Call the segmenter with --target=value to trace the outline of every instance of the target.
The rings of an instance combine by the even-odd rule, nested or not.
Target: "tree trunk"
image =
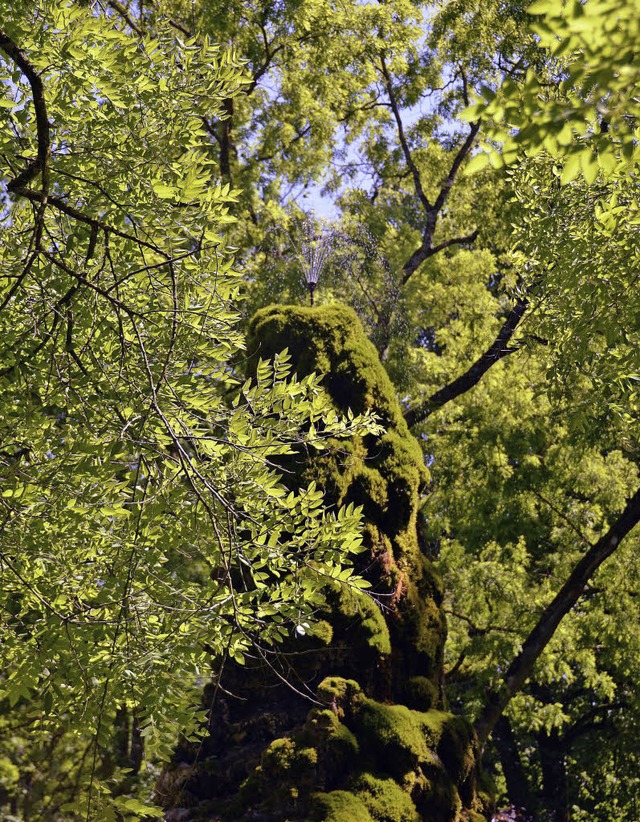
[[[568,789],[565,762],[565,750],[557,729],[553,729],[550,733],[543,731],[537,737],[542,773],[542,790],[541,795],[542,805],[544,809],[541,816],[546,822],[570,822],[570,814],[568,804]]]
[[[521,815],[522,821],[533,819],[537,808],[537,803],[532,795],[521,760],[516,737],[508,719],[503,715],[498,721],[493,735],[493,739],[497,749],[507,786],[508,797],[511,805],[517,809]]]

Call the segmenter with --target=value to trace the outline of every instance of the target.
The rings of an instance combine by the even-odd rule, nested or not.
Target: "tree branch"
[[[612,555],[622,540],[640,521],[640,488],[628,501],[620,517],[609,529],[587,552],[577,564],[567,580],[550,604],[546,608],[523,644],[522,649],[507,670],[501,690],[490,695],[475,725],[481,748],[485,743],[514,695],[518,693],[531,674],[536,662],[553,636],[562,619],[578,602],[588,583],[605,560]]]
[[[48,193],[49,180],[48,169],[48,162],[50,151],[50,127],[42,81],[35,68],[26,55],[4,31],[0,28],[0,47],[13,61],[26,77],[31,89],[36,119],[37,141],[38,147],[37,156],[30,162],[26,168],[7,184],[8,191],[12,193],[31,182],[38,174],[42,174],[42,183],[43,199]]]
[[[492,344],[466,372],[439,390],[419,406],[406,412],[405,418],[409,427],[414,426],[423,421],[435,410],[468,391],[477,384],[485,373],[497,362],[517,349],[508,345],[529,304],[527,297],[520,297],[511,311],[497,336]]]
[[[435,246],[432,245],[438,219],[444,207],[461,165],[470,150],[481,125],[477,122],[472,124],[468,136],[458,150],[434,203],[426,208],[427,218],[421,245],[413,252],[403,267],[402,285],[406,284],[410,278],[424,261],[445,248],[455,244],[461,244],[473,242],[478,236],[478,229],[468,236],[447,240]]]
[[[385,81],[385,85],[396,124],[399,138],[405,160],[413,178],[416,193],[423,207],[427,213],[433,208],[430,203],[424,192],[419,171],[413,159],[406,137],[399,109],[393,88],[391,78],[383,54],[380,55],[381,69]]]
[[[453,245],[461,245],[473,243],[477,238],[479,233],[477,229],[470,234],[465,236],[446,240],[436,246],[431,246],[431,240],[434,232],[438,214],[432,212],[433,218],[428,224],[429,231],[424,234],[430,238],[414,251],[403,267],[402,285],[405,285],[416,270],[424,261],[442,250]]]
[[[267,72],[271,66],[274,58],[278,53],[284,49],[285,44],[282,43],[272,49],[273,41],[269,44],[267,33],[264,24],[261,24],[260,27],[265,50],[265,58],[262,64],[252,74],[252,80],[245,89],[245,93],[248,97],[254,91],[259,81]]]
[[[60,198],[56,196],[52,196],[47,199],[47,204],[55,208],[73,218],[90,226],[101,229],[106,233],[110,233],[132,242],[141,247],[146,248],[168,258],[170,257],[158,247],[129,233],[116,228],[103,221],[85,214],[75,207],[70,205]],[[43,202],[44,197],[42,193],[36,192],[26,188],[15,189],[15,193],[33,202]]]
[[[135,23],[129,13],[128,9],[116,0],[107,0],[107,5],[122,18],[125,22],[138,36],[142,37],[144,33],[143,29]]]
[[[436,212],[439,212],[443,207],[448,197],[460,167],[463,161],[469,152],[472,146],[480,127],[480,121],[471,124],[469,133],[466,139],[456,154],[449,172],[442,185],[433,207]]]

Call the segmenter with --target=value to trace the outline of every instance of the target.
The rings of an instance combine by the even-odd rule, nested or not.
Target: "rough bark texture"
[[[441,710],[442,651],[446,633],[439,578],[421,549],[418,524],[421,493],[428,477],[420,447],[409,432],[390,381],[353,311],[337,306],[310,308],[276,306],[259,311],[250,327],[249,352],[267,358],[288,346],[299,374],[318,370],[337,410],[375,410],[387,430],[383,436],[336,441],[328,451],[313,457],[301,455],[282,464],[290,486],[313,479],[323,486],[329,502],[362,504],[366,523],[366,551],[359,556],[359,569],[369,580],[383,607],[366,595],[337,587],[330,592],[331,607],[325,614],[322,636],[293,640],[277,660],[252,659],[245,667],[227,666],[211,712],[210,736],[197,752],[185,745],[158,788],[168,806],[192,807],[181,819],[346,822],[450,822],[483,818],[475,782],[477,745],[474,733],[467,721]],[[303,691],[315,698],[315,706],[302,696]]]
[[[542,731],[537,735],[537,739],[542,775],[542,786],[541,803],[544,808],[544,818],[550,822],[570,822],[570,810],[568,804],[568,786],[565,762],[565,749],[557,729],[552,729],[549,733]]]
[[[532,820],[537,803],[531,793],[524,768],[521,760],[517,739],[509,721],[506,717],[502,716],[496,725],[493,738],[500,760],[507,787],[507,794],[511,803],[518,811],[522,820]]]

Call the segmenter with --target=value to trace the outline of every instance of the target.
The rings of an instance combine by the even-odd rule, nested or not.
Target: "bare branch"
[[[478,121],[472,124],[468,135],[464,142],[459,149],[455,156],[448,174],[442,185],[433,207],[434,211],[439,213],[443,207],[447,199],[461,165],[463,161],[471,149],[480,127],[480,122]]]
[[[107,0],[107,5],[121,17],[126,23],[138,36],[142,37],[144,33],[143,29],[134,22],[129,13],[128,9],[117,0]]]
[[[417,269],[425,260],[442,250],[453,245],[473,242],[478,236],[477,229],[468,236],[447,240],[435,246],[432,245],[438,220],[454,183],[461,164],[470,151],[479,129],[479,121],[471,125],[469,134],[456,153],[448,173],[442,185],[434,204],[427,209],[427,219],[421,244],[411,255],[404,265],[403,270],[402,285],[406,284]]]
[[[289,149],[298,141],[304,139],[311,130],[311,125],[307,124],[303,129],[296,129],[296,136],[291,139],[288,144],[280,149],[278,153],[281,156],[286,155]],[[261,162],[270,161],[276,156],[275,151],[274,153],[257,155],[256,160]]]
[[[396,123],[398,135],[406,163],[412,175],[417,196],[426,212],[430,211],[432,207],[424,192],[419,171],[413,159],[406,137],[399,108],[393,87],[391,77],[385,60],[384,55],[380,55],[381,71],[385,81],[385,84],[390,104]]]
[[[403,267],[402,285],[405,285],[416,270],[425,260],[445,249],[454,245],[464,245],[473,243],[477,238],[479,233],[477,229],[469,235],[449,239],[435,246],[423,243],[411,256]]]
[[[49,183],[48,174],[48,163],[50,152],[50,127],[42,81],[35,68],[26,55],[4,31],[0,28],[0,47],[13,61],[27,78],[31,89],[36,118],[37,139],[38,147],[37,155],[20,174],[8,183],[7,188],[10,192],[15,192],[33,180],[38,174],[42,174],[42,184],[43,198],[47,196]]]
[[[264,44],[265,52],[265,58],[261,66],[253,72],[251,81],[246,88],[244,93],[248,96],[254,91],[259,81],[267,72],[271,66],[274,58],[285,47],[284,43],[272,48],[273,42],[269,43],[265,27],[262,25],[260,26]]]
[[[47,204],[84,223],[133,242],[142,247],[150,250],[169,258],[169,255],[156,246],[133,235],[116,228],[103,221],[85,214],[75,207],[70,205],[60,198],[55,196],[47,197]],[[20,195],[33,202],[43,202],[44,198],[44,194],[25,188],[15,189],[15,193]]]

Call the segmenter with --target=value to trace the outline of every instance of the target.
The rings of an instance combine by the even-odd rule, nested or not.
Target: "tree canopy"
[[[567,3],[392,0],[386,3],[238,0],[223,5],[179,0],[80,2],[0,2],[0,158],[2,183],[0,422],[0,560],[5,668],[0,680],[0,806],[19,819],[119,819],[161,814],[151,799],[161,766],[182,741],[202,736],[208,720],[198,694],[223,688],[222,671],[315,630],[334,581],[355,592],[368,585],[355,555],[363,549],[362,511],[332,492],[324,469],[337,449],[377,459],[377,443],[408,436],[407,424],[423,450],[422,508],[410,521],[421,551],[443,573],[449,630],[439,702],[475,722],[498,803],[552,819],[636,819],[638,696],[637,568],[639,379],[637,54],[639,3],[604,0]],[[324,237],[332,238],[315,293],[318,315],[344,302],[356,312],[391,380],[406,421],[370,415],[380,398],[353,413],[335,406],[326,374],[292,373],[287,351],[260,363],[244,336],[256,308],[306,300],[301,260]],[[388,790],[363,780],[357,812],[378,820],[394,818],[371,798]],[[322,196],[336,217],[323,225],[308,206]],[[347,800],[338,790],[320,818],[331,820]],[[307,331],[295,340],[294,360],[318,341]],[[305,454],[304,483],[294,484],[291,466]],[[365,548],[374,521],[365,504]]]

